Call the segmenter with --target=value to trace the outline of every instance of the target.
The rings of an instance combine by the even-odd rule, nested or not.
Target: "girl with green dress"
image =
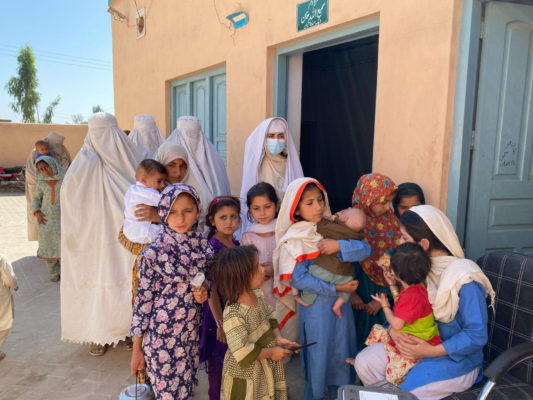
[[[37,177],[37,184],[33,197],[32,210],[38,222],[38,240],[39,242],[38,257],[46,262],[48,267],[52,282],[57,282],[60,278],[60,251],[61,247],[60,232],[61,225],[60,218],[60,188],[64,175],[64,171],[56,160],[50,156],[42,156],[36,159]]]

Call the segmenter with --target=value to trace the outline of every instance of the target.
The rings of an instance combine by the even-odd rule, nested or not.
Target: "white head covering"
[[[27,203],[27,223],[28,241],[38,241],[38,225],[36,217],[33,215],[32,206],[33,196],[35,189],[37,172],[35,162],[37,152],[34,148],[30,153],[26,161],[25,170],[25,191]],[[67,170],[71,162],[71,158],[69,152],[63,144],[65,137],[56,131],[51,131],[44,140],[49,143],[49,149],[52,155],[60,165],[65,172]]]
[[[249,189],[254,185],[259,182],[259,174],[262,162],[266,155],[274,157],[267,153],[265,146],[266,133],[286,132],[285,154],[287,155],[286,160],[284,176],[282,187],[274,187],[277,193],[285,192],[288,186],[293,180],[303,177],[303,172],[297,151],[295,146],[286,121],[282,118],[277,117],[275,118],[269,118],[261,122],[251,134],[248,138],[245,145],[242,182],[240,194],[241,204],[241,218],[242,224],[241,231],[244,232],[250,223],[246,217],[248,209],[246,203],[246,196]],[[276,156],[275,159],[280,159],[284,156]],[[267,182],[272,184],[274,182]]]
[[[475,262],[464,258],[464,253],[452,224],[444,213],[431,205],[420,205],[409,209],[419,215],[433,233],[450,252],[453,256],[432,257],[432,267],[426,281],[429,299],[432,305],[435,318],[439,321],[447,323],[454,319],[459,305],[459,291],[463,285],[474,281],[479,283],[484,287],[486,295],[491,297],[491,306],[494,307],[495,293],[490,282],[483,272]]]
[[[325,200],[324,216],[331,216],[328,198],[325,190],[316,179],[303,177],[295,180],[289,184],[278,215],[275,232],[276,241],[277,245],[273,254],[273,262],[274,274],[273,279],[274,295],[278,300],[276,308],[276,316],[285,337],[297,340],[298,334],[298,325],[297,308],[294,296],[296,290],[292,290],[290,285],[295,264],[304,260],[316,258],[320,253],[318,249],[318,243],[323,238],[317,231],[317,224],[313,222],[295,220],[294,213],[306,186],[310,183],[314,183],[323,191]]]
[[[129,335],[132,311],[131,304],[131,267],[135,259],[133,255],[123,249],[117,238],[123,222],[124,195],[129,186],[135,183],[135,169],[142,159],[141,153],[120,129],[114,116],[107,113],[96,113],[88,120],[88,132],[83,145],[65,176],[61,190],[61,251],[62,255],[61,308],[62,340],[78,343],[114,344]]]
[[[134,126],[128,137],[138,148],[143,155],[144,158],[155,158],[155,154],[160,145],[164,142],[165,139],[158,129],[154,118],[150,115],[146,114],[136,115],[134,119]]]
[[[156,156],[156,160],[166,166],[169,163],[174,160],[179,159],[183,160],[187,166],[187,170],[180,183],[184,183],[188,184],[196,189],[200,197],[202,208],[198,226],[201,231],[205,224],[205,217],[207,213],[207,209],[213,197],[211,190],[202,180],[201,178],[199,179],[194,170],[190,166],[187,151],[184,146],[171,142],[166,141],[158,148]]]
[[[168,138],[167,141],[181,144],[187,151],[189,158],[189,167],[203,184],[210,189],[213,198],[222,195],[231,195],[231,190],[224,163],[214,146],[203,133],[200,120],[196,117],[192,116],[183,116],[177,119],[177,127]]]

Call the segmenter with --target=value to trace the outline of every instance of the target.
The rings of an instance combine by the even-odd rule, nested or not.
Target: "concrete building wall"
[[[427,201],[443,209],[446,204],[447,176],[450,151],[452,118],[461,0],[404,0],[400,1],[374,0],[329,0],[329,22],[301,32],[296,31],[296,1],[280,0],[258,1],[204,0],[164,1],[145,0],[137,3],[146,9],[146,35],[138,40],[135,36],[135,4],[129,1],[117,0],[110,5],[127,16],[128,22],[112,21],[115,109],[121,129],[131,129],[135,114],[148,113],[154,116],[161,131],[168,135],[170,131],[170,81],[219,66],[225,65],[227,77],[227,168],[233,194],[239,193],[242,171],[242,163],[245,140],[259,122],[272,114],[275,52],[277,48],[345,26],[355,24],[377,16],[380,20],[377,92],[373,169],[391,176],[396,182],[415,181],[425,189]],[[237,11],[246,11],[250,19],[248,25],[235,31],[230,30],[224,16]]]
[[[10,123],[0,123],[0,143],[4,143],[0,148],[0,166],[7,167],[24,166],[27,158],[34,147],[34,143],[39,139],[43,139],[52,131],[57,131],[66,137],[64,143],[73,159],[83,144],[87,131],[87,125],[40,124]]]

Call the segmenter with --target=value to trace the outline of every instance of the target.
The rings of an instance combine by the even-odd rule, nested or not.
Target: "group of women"
[[[343,360],[355,356],[373,324],[386,321],[377,303],[369,297],[372,293],[391,293],[376,260],[390,252],[403,241],[419,243],[432,259],[432,268],[427,285],[443,344],[436,347],[403,335],[394,338],[402,354],[422,359],[409,373],[401,386],[423,399],[439,399],[451,393],[467,389],[481,377],[482,349],[487,339],[487,309],[485,297],[495,295],[478,266],[466,258],[449,219],[435,207],[427,206],[421,189],[413,184],[396,186],[390,178],[380,174],[367,174],[359,180],[354,191],[352,206],[363,210],[367,217],[365,236],[372,250],[369,257],[354,263],[359,287],[352,297],[352,312],[346,304],[341,321],[331,311],[330,303],[335,296],[319,287],[306,289],[319,295],[313,305],[301,311],[298,324],[306,342],[305,332],[319,332],[319,340],[328,344],[309,347],[302,351],[306,399],[322,398],[327,390],[329,398],[335,398],[337,386],[353,383],[354,369]],[[200,121],[194,117],[179,117],[175,131],[164,141],[151,116],[141,115],[135,118],[133,131],[127,137],[118,126],[115,117],[105,112],[90,116],[86,140],[66,173],[61,192],[61,248],[62,252],[61,307],[62,340],[78,343],[90,343],[103,353],[106,345],[114,344],[128,336],[131,320],[132,267],[142,247],[121,237],[121,243],[116,239],[123,222],[123,197],[128,187],[135,182],[135,169],[143,158],[155,158],[166,167],[168,184],[187,183],[197,189],[203,208],[216,196],[231,194],[223,161],[201,130]],[[272,184],[280,198],[298,195],[285,192],[290,183],[304,175],[286,120],[279,118],[269,118],[259,124],[246,141],[241,191],[242,211],[240,234],[247,230],[246,192],[256,183],[263,181]],[[384,379],[387,355],[378,343],[359,352],[356,359],[357,374],[365,384],[376,384]],[[154,207],[139,204],[136,215],[140,220],[161,222]],[[295,288],[304,285],[294,275],[291,281]],[[324,328],[337,325],[337,329]]]

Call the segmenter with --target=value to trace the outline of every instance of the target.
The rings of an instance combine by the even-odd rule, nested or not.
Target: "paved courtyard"
[[[0,400],[81,399],[91,400],[118,399],[119,394],[125,386],[135,383],[134,379],[129,376],[129,362],[131,353],[121,345],[109,349],[103,357],[93,357],[88,354],[89,347],[66,343],[60,341],[60,309],[59,284],[50,282],[45,263],[36,258],[37,242],[28,242],[26,228],[26,203],[24,193],[0,193],[0,253],[5,254],[14,267],[18,280],[20,289],[15,295],[15,320],[3,350],[8,355],[0,364]],[[290,399],[300,399],[303,393],[303,380],[298,357],[288,364],[288,379]],[[200,384],[193,399],[208,399],[207,390],[207,378],[204,371],[199,371]]]

